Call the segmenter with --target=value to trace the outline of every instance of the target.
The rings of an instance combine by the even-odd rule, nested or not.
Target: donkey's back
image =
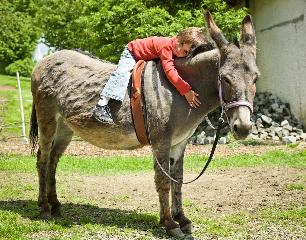
[[[68,129],[85,140],[95,145],[103,148],[120,149],[129,149],[139,147],[140,145],[137,140],[131,118],[128,95],[122,104],[111,100],[110,104],[115,120],[121,123],[113,126],[99,123],[92,117],[92,111],[99,98],[99,94],[116,65],[110,63],[76,51],[67,50],[63,50],[50,55],[43,59],[35,68],[32,75],[32,84],[33,104],[36,116],[39,127],[42,128],[51,123],[49,139],[56,138],[64,129]],[[70,135],[68,133],[68,137],[62,136],[68,140]]]
[[[94,58],[76,51],[68,50],[62,50],[50,55],[37,64],[33,72],[32,79],[32,92],[34,98],[39,95],[39,97],[55,97],[57,100],[56,104],[58,109],[63,116],[68,118],[80,114],[89,116],[99,97],[99,93],[104,85],[111,72],[115,69],[116,65]]]

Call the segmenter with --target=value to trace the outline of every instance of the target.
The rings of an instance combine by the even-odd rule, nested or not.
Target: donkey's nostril
[[[237,124],[236,123],[233,127],[234,131],[237,132],[238,130]]]

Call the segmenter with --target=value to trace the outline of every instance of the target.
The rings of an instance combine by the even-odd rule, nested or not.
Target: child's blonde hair
[[[205,35],[202,29],[198,27],[189,27],[179,32],[177,35],[178,40],[180,44],[190,44],[192,49],[200,45],[207,44],[209,41]]]

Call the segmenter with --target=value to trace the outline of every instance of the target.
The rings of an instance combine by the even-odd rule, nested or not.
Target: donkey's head
[[[246,16],[242,22],[240,43],[238,44],[229,43],[224,36],[221,31],[214,22],[210,13],[206,11],[205,16],[207,27],[211,37],[215,42],[219,49],[220,53],[220,66],[219,73],[221,98],[223,99],[226,113],[231,128],[235,138],[240,139],[245,138],[249,133],[252,126],[250,118],[251,117],[253,102],[256,90],[255,83],[259,75],[258,69],[256,65],[256,45],[255,32],[253,26],[252,20],[250,16]]]

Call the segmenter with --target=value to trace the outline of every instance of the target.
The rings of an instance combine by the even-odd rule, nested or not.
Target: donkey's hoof
[[[61,216],[61,210],[60,206],[56,206],[58,207],[52,207],[51,210],[51,215],[56,217],[57,216]]]
[[[40,212],[40,218],[44,220],[49,220],[51,217],[51,212],[49,211],[44,211]]]
[[[192,232],[192,224],[190,223],[188,224],[187,224],[183,226],[180,228],[183,233],[187,234],[191,234]]]
[[[183,238],[185,235],[180,228],[175,228],[173,229],[167,230],[170,235],[176,238]]]

